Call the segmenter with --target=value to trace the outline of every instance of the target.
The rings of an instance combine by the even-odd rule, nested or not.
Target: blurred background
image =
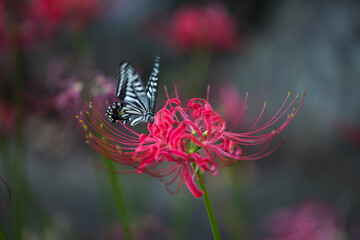
[[[250,162],[239,162],[229,167],[220,169],[218,176],[206,175],[206,182],[220,230],[222,239],[287,240],[312,239],[321,240],[360,239],[360,99],[360,1],[249,0],[217,1],[138,0],[0,0],[0,205],[0,239],[130,239],[124,231],[116,192],[121,188],[126,214],[133,239],[213,239],[203,200],[194,198],[184,185],[176,196],[169,194],[159,180],[144,174],[111,174],[92,163],[102,159],[86,143],[79,130],[75,118],[88,102],[94,99],[103,103],[101,111],[106,112],[106,102],[113,103],[116,84],[116,68],[122,60],[131,61],[146,83],[152,68],[154,56],[161,55],[160,82],[157,109],[161,108],[167,99],[162,85],[167,86],[172,97],[175,82],[182,100],[194,97],[206,98],[207,83],[211,85],[210,104],[229,122],[235,118],[248,91],[248,109],[237,131],[245,131],[257,118],[266,100],[268,104],[263,119],[270,119],[290,91],[293,96],[306,91],[306,97],[300,112],[281,135],[285,140],[276,152],[266,158]]]

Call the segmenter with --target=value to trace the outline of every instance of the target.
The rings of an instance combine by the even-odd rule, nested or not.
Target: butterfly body
[[[156,103],[159,68],[159,57],[155,57],[155,62],[154,67],[145,89],[138,73],[135,70],[128,62],[122,62],[119,66],[117,71],[118,79],[116,95],[120,102],[116,102],[113,106],[109,106],[106,115],[111,122],[121,121],[123,123],[131,122],[132,126],[136,125],[141,122],[153,123],[155,114],[154,108]]]

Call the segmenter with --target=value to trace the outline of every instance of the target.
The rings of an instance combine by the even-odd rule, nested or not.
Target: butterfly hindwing
[[[116,95],[120,101],[107,109],[106,115],[112,123],[119,121],[126,123],[130,121],[132,126],[133,126],[141,122],[153,122],[153,118],[155,114],[154,110],[156,102],[157,90],[157,85],[159,69],[159,57],[156,57],[154,67],[145,89],[140,77],[132,65],[127,62],[122,62],[119,66],[117,71],[118,79]]]
[[[143,109],[137,107],[132,105],[127,105],[126,103],[122,103],[118,102],[108,108],[106,115],[109,119],[111,122],[115,122],[120,121],[124,123],[138,119],[142,120],[142,119],[146,113]],[[134,124],[132,122],[132,125],[136,125]]]
[[[150,102],[149,105],[151,110],[154,111],[155,106],[156,102],[158,86],[158,77],[160,64],[159,61],[160,59],[157,55],[155,58],[154,66],[145,89],[146,94]]]

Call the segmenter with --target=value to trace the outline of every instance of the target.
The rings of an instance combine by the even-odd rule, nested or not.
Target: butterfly
[[[120,121],[123,123],[131,122],[131,126],[134,126],[141,122],[153,123],[155,114],[154,110],[156,103],[158,85],[159,63],[160,58],[156,55],[154,62],[154,67],[145,88],[139,75],[131,64],[125,61],[120,64],[117,70],[118,81],[116,91],[116,96],[120,101],[109,107],[105,115],[107,116],[110,122],[116,122]]]

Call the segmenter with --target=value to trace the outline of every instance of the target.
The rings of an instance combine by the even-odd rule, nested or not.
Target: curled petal
[[[187,166],[185,166],[184,168],[183,166],[182,177],[186,185],[191,193],[197,198],[198,198],[205,194],[204,193],[202,190],[198,189],[199,188],[195,185],[194,180]]]

